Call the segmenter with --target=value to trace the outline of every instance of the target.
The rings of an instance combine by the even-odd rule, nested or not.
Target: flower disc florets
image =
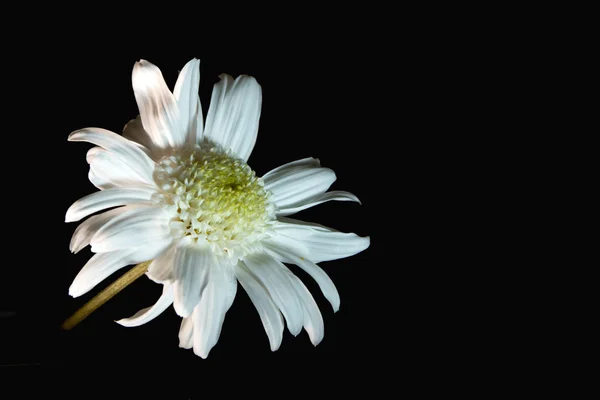
[[[268,236],[268,231],[275,218],[275,209],[269,199],[270,193],[264,189],[264,183],[244,161],[236,158],[229,152],[225,152],[220,146],[205,142],[203,144],[178,150],[159,161],[154,173],[154,178],[159,189],[152,199],[155,204],[160,204],[173,215],[171,226],[175,234],[189,237],[198,244],[208,243],[217,255],[226,255],[235,259],[257,250],[261,240]]]

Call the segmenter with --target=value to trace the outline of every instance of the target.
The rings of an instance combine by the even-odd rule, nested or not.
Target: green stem
[[[108,301],[126,287],[140,277],[144,275],[152,261],[148,261],[138,264],[98,294],[79,309],[61,325],[61,328],[65,330],[70,330],[101,306]]]

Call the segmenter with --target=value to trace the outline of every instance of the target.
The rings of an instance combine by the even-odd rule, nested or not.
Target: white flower
[[[123,136],[100,128],[87,128],[71,133],[69,141],[87,141],[98,146],[88,150],[89,179],[100,190],[75,202],[66,212],[66,222],[78,221],[101,210],[112,209],[89,218],[76,229],[69,248],[76,253],[89,244],[94,255],[78,274],[68,291],[74,297],[82,295],[117,270],[131,264],[152,260],[147,272],[148,278],[163,285],[163,294],[154,305],[117,322],[125,326],[137,326],[152,320],[172,304],[177,314],[183,318],[179,334],[180,345],[205,358],[217,341],[225,315],[236,295],[237,281],[245,289],[259,314],[273,351],[280,347],[284,325],[282,314],[291,333],[296,336],[304,326],[314,346],[320,342],[324,335],[323,318],[313,298],[305,286],[283,263],[295,264],[312,276],[336,312],[341,300],[332,281],[316,263],[351,256],[367,248],[370,240],[351,233],[343,233],[315,224],[291,219],[286,216],[330,200],[359,201],[352,193],[340,191],[326,192],[337,177],[331,169],[321,167],[318,159],[308,158],[285,164],[258,178],[246,163],[256,141],[262,102],[261,88],[254,78],[242,75],[236,79],[224,74],[214,87],[210,107],[204,124],[198,91],[200,77],[199,60],[193,59],[185,65],[171,94],[158,67],[142,59],[135,64],[131,78],[140,116],[125,126]]]

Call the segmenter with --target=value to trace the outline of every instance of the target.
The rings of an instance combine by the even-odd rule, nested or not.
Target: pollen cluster
[[[269,199],[270,193],[264,189],[264,183],[244,161],[236,158],[230,152],[226,152],[219,146],[205,142],[201,146],[180,150],[159,161],[154,173],[154,178],[159,189],[153,198],[153,203],[161,205],[173,215],[171,226],[174,234],[191,237],[197,243],[207,242],[216,254],[236,259],[256,250],[262,239],[266,237],[275,217],[275,209]]]

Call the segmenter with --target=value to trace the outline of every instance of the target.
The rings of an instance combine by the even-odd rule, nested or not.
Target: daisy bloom
[[[368,248],[370,240],[352,233],[343,233],[317,224],[291,219],[289,215],[330,200],[358,202],[357,196],[343,191],[327,191],[337,177],[332,170],[320,166],[319,159],[307,158],[285,164],[258,178],[247,162],[256,141],[262,102],[262,89],[253,77],[243,75],[236,78],[223,74],[214,86],[209,110],[204,121],[198,93],[200,77],[199,60],[193,59],[184,66],[171,93],[158,67],[144,60],[135,63],[132,75],[132,84],[140,115],[126,125],[122,135],[98,128],[86,128],[71,133],[68,140],[89,142],[97,146],[88,151],[89,179],[100,190],[76,201],[66,212],[66,222],[78,221],[102,210],[110,209],[87,219],[76,228],[69,247],[74,254],[89,244],[94,254],[76,277],[68,292],[74,297],[81,296],[117,270],[129,265],[152,260],[146,273],[151,280],[163,285],[162,295],[154,305],[116,322],[128,327],[141,325],[155,318],[171,305],[182,319],[178,344],[205,359],[218,340],[225,315],[234,300],[239,282],[255,306],[274,352],[281,345],[284,323],[294,336],[304,328],[315,346],[322,340],[324,333],[323,319],[314,299],[305,286],[283,263],[296,264],[313,278],[336,312],[341,300],[334,284],[317,263],[351,256]]]

